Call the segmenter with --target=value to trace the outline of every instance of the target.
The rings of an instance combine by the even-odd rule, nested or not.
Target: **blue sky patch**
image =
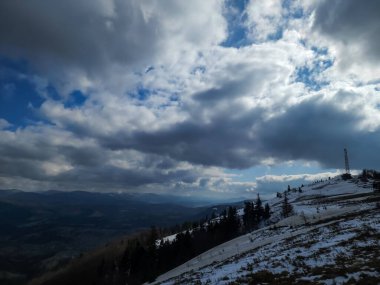
[[[280,40],[283,36],[283,30],[284,32],[283,28],[280,27],[275,33],[269,35],[268,38],[269,41],[275,41]]]
[[[196,67],[192,69],[190,73],[194,75],[197,74],[204,74],[206,71],[206,67],[204,66],[196,66]]]
[[[328,53],[328,49],[326,48],[313,46],[312,45],[311,50],[314,52],[319,55],[327,55]]]
[[[288,15],[286,15],[286,18],[300,19],[304,17],[305,15],[304,10],[300,6],[293,10],[290,9],[292,5],[293,0],[283,0],[282,5],[282,7],[286,9],[288,11]]]
[[[241,0],[235,1],[231,0],[227,0],[226,5],[231,9],[226,9],[224,16],[226,17],[228,25],[228,36],[226,40],[220,46],[229,47],[237,47],[237,48],[245,46],[249,44],[246,37],[247,33],[247,27],[243,24],[246,20],[246,14],[245,9],[249,1],[247,0]]]
[[[151,90],[141,85],[137,87],[135,92],[129,92],[127,93],[129,97],[138,101],[140,101],[142,102],[148,99],[152,94],[156,93],[156,90]]]
[[[325,81],[318,80],[316,76],[332,66],[334,61],[330,60],[319,60],[321,61],[317,61],[313,62],[312,66],[307,66],[307,65],[300,67],[297,68],[295,82],[301,82],[305,84],[306,86],[312,90],[319,91],[322,87],[327,85],[329,83]]]
[[[72,108],[79,107],[83,106],[87,98],[81,91],[77,90],[76,90],[71,93],[70,94],[67,100],[65,101],[64,106],[66,108]]]
[[[45,100],[37,91],[35,84],[29,79],[29,74],[26,73],[29,71],[26,61],[21,60],[17,61],[4,58],[0,58],[0,118],[2,118],[13,124],[16,128],[20,126],[22,127],[37,119],[34,110],[39,108]]]

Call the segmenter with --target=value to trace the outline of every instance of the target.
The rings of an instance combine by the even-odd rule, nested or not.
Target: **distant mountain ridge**
[[[23,201],[27,202],[27,199],[32,199],[39,198],[46,201],[58,202],[62,201],[65,202],[67,198],[68,201],[75,202],[75,199],[82,199],[86,198],[89,202],[101,199],[112,200],[113,204],[116,201],[138,201],[150,204],[174,204],[191,207],[200,207],[214,204],[231,203],[242,201],[247,198],[241,197],[232,199],[214,198],[191,196],[186,196],[166,194],[127,192],[96,192],[76,190],[72,191],[49,190],[45,191],[24,191],[16,189],[0,189],[0,199],[6,196],[12,196],[19,200],[24,197]],[[113,199],[117,197],[117,200]]]
[[[26,192],[14,189],[0,190],[0,284],[24,284],[31,276],[57,267],[86,251],[93,249],[119,237],[149,228],[153,225],[168,227],[182,223],[187,220],[196,220],[211,214],[212,210],[211,206],[195,207],[197,203],[202,204],[202,201],[193,200],[188,202],[182,199],[168,198],[150,194],[106,193],[79,191],[68,192],[55,190],[36,192]]]

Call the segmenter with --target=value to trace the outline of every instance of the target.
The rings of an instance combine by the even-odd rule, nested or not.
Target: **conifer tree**
[[[254,204],[251,202],[245,202],[244,212],[243,217],[243,224],[245,228],[247,231],[252,229],[254,224]]]
[[[270,216],[270,208],[268,203],[266,203],[264,209],[264,219],[268,219]]]
[[[237,209],[234,207],[230,207],[228,208],[227,221],[227,227],[228,229],[231,233],[233,235],[237,234],[240,227],[240,220],[237,214]]]
[[[259,194],[257,194],[256,204],[257,214],[257,220],[259,223],[260,219],[264,216],[264,209],[262,205],[262,202],[260,198]]]
[[[282,216],[285,217],[289,217],[293,212],[293,207],[290,203],[288,199],[288,197],[286,193],[285,193],[283,202],[282,207]]]

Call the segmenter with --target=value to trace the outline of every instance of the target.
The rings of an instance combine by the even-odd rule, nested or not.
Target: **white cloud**
[[[250,34],[250,37],[254,40],[262,42],[267,40],[269,36],[272,36],[276,34],[283,23],[283,15],[282,0],[269,0],[265,1],[257,0],[251,0],[247,6],[247,13],[248,17],[247,24]]]
[[[269,165],[283,161],[318,161],[326,167],[339,167],[342,143],[347,143],[358,154],[366,143],[377,151],[380,125],[379,96],[378,68],[364,54],[365,42],[372,42],[365,33],[363,41],[354,42],[345,48],[344,40],[351,40],[350,34],[336,39],[323,29],[314,28],[325,19],[312,10],[328,4],[328,0],[319,5],[316,1],[250,1],[246,9],[248,36],[254,43],[240,48],[219,46],[227,37],[227,23],[223,16],[224,0],[201,1],[149,0],[139,1],[96,1],[90,7],[86,1],[68,1],[64,5],[33,1],[24,4],[17,0],[0,4],[0,14],[7,13],[13,17],[0,17],[0,52],[6,55],[26,57],[39,71],[31,79],[40,95],[47,99],[36,111],[48,124],[30,125],[16,131],[1,131],[0,141],[3,181],[23,179],[45,187],[76,187],[80,185],[93,189],[101,189],[107,181],[112,189],[175,191],[209,190],[218,193],[257,191],[258,183],[293,181],[298,179],[313,180],[317,176],[309,174],[258,177],[257,182],[239,182],[224,173],[223,168],[245,168],[260,164]],[[87,98],[84,104],[68,108],[64,99],[51,98],[47,89],[52,84],[64,98],[73,90],[82,90]],[[358,155],[357,165],[366,161],[376,165],[372,152],[365,151],[362,158]],[[0,118],[0,129],[9,127],[8,122]],[[11,34],[4,25],[15,27]],[[338,17],[340,23],[350,26],[345,20]]]
[[[90,5],[85,1],[67,1],[63,4],[52,3],[48,1],[31,1],[27,3],[18,0],[0,4],[0,52],[7,55],[28,58],[41,73],[49,78],[59,90],[66,93],[79,88],[87,92],[93,88],[99,88],[98,84],[109,87],[107,81],[121,80],[127,73],[140,72],[148,65],[175,65],[183,56],[196,55],[198,51],[223,41],[226,36],[226,22],[222,15],[223,1],[217,0],[204,1],[198,0],[189,2],[168,0],[162,1],[149,0],[137,1],[114,0],[110,1],[98,0]]]
[[[11,125],[7,120],[0,118],[0,130],[3,129],[5,129],[11,126]]]
[[[380,42],[377,35],[380,29],[380,23],[378,19],[380,8],[379,2],[375,0],[370,0],[363,3],[351,0],[345,1],[321,1],[316,4],[316,9],[314,15],[313,27],[319,42],[325,44],[336,58],[337,71],[337,77],[342,78],[347,78],[363,82],[368,82],[372,80],[379,80],[379,64],[380,58],[378,52],[380,46]]]
[[[311,182],[323,179],[327,179],[330,177],[334,177],[339,175],[343,173],[342,170],[337,170],[334,172],[323,172],[314,174],[310,174],[304,173],[305,174],[283,175],[266,175],[255,178],[258,183],[279,183],[297,181],[306,181]]]

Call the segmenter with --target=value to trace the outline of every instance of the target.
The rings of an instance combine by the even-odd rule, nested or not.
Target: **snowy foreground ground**
[[[279,216],[282,199],[278,197],[268,201],[274,212],[272,216],[273,224],[239,237],[216,247],[202,254],[180,266],[158,277],[154,284],[335,284],[380,284],[380,210],[376,205],[380,200],[379,194],[375,194],[368,183],[363,183],[357,180],[345,181],[336,178],[331,180],[313,184],[302,188],[303,192],[290,192],[289,199],[295,210],[295,215],[286,219],[280,220]]]

